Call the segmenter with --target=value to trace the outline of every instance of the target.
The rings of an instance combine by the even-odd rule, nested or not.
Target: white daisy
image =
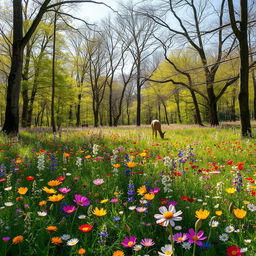
[[[71,236],[67,234],[65,234],[61,236],[61,239],[65,241],[69,240]]]
[[[153,216],[157,219],[156,223],[161,225],[163,226],[167,226],[170,224],[173,228],[175,225],[175,221],[181,221],[182,219],[182,217],[178,216],[182,214],[182,211],[180,211],[176,212],[175,207],[172,205],[171,204],[168,208],[168,210],[165,206],[161,206],[159,209],[159,210],[161,214],[156,214]]]
[[[47,215],[47,212],[43,211],[41,211],[43,212],[39,211],[37,212],[38,216],[43,217]]]
[[[85,219],[86,217],[86,215],[79,215],[78,218],[81,219]]]
[[[15,204],[11,202],[5,202],[4,205],[8,207],[13,206]]]
[[[256,206],[253,204],[248,204],[247,206],[248,210],[252,211],[252,212],[256,211]]]
[[[136,251],[140,251],[142,249],[142,245],[141,245],[137,244],[139,245],[134,245],[133,250]]]
[[[216,221],[213,220],[209,222],[209,226],[212,227],[218,227],[219,223],[220,222]]]
[[[161,251],[163,252],[158,252],[158,255],[163,256],[169,255],[169,256],[173,254],[173,250],[172,245],[168,244],[168,245],[163,246],[165,247],[161,247]]]
[[[136,206],[131,206],[127,209],[131,210],[135,210],[136,208]]]
[[[182,245],[183,248],[187,250],[190,250],[191,248],[191,244],[187,242],[183,242]]]
[[[182,230],[182,226],[175,226],[174,229],[178,231],[181,230]]]
[[[68,240],[67,243],[68,246],[72,246],[76,245],[79,241],[79,239],[75,238]]]
[[[229,237],[229,235],[225,233],[224,233],[219,236],[219,240],[224,242],[228,241]]]
[[[5,191],[9,191],[12,190],[12,186],[4,188]]]
[[[228,226],[225,228],[225,232],[230,233],[234,232],[235,228],[232,226]]]

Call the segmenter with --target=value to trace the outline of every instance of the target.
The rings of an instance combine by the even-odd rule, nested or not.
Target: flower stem
[[[169,228],[170,236],[170,240],[172,245],[173,251],[173,256],[177,255],[175,253],[174,243],[173,236],[173,232],[171,224]]]
[[[193,255],[191,256],[195,256],[196,248],[196,243],[194,243],[193,248]]]

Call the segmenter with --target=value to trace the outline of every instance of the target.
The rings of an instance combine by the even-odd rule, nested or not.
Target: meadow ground
[[[30,131],[22,130],[19,139],[0,136],[0,255],[53,256],[78,255],[101,256],[145,255],[206,256],[239,255],[256,256],[256,187],[255,183],[256,171],[256,139],[240,139],[240,129],[230,124],[216,128],[188,126],[183,125],[163,127],[167,131],[165,140],[152,138],[151,129],[147,126],[141,128],[131,127],[91,129],[63,129],[61,137],[55,137],[46,129],[37,129]]]

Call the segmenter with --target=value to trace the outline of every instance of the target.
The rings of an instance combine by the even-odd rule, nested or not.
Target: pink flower
[[[62,208],[64,212],[69,213],[67,214],[73,213],[76,209],[76,207],[72,205],[67,205]]]
[[[133,247],[136,243],[136,239],[138,239],[134,236],[129,236],[131,237],[126,237],[121,244],[126,247]]]
[[[114,198],[109,201],[112,203],[117,203],[118,202],[118,198]]]
[[[158,194],[156,193],[160,192],[160,188],[152,188],[154,189],[150,189],[149,193]]]
[[[201,240],[204,240],[208,237],[203,237],[204,233],[202,230],[201,230],[196,233],[193,229],[189,229],[189,233],[186,234],[189,240],[187,241],[192,244],[192,243],[196,243],[197,245],[201,246],[202,244]]]
[[[93,180],[93,183],[96,185],[101,185],[105,182],[104,181],[103,179],[97,179]]]
[[[187,234],[183,234],[180,232],[181,233],[177,233],[173,235],[173,239],[176,243],[180,243],[183,242],[188,239]]]
[[[144,239],[139,243],[142,245],[146,247],[149,247],[154,245],[156,243],[150,238],[146,238]]]
[[[61,188],[57,189],[62,193],[65,194],[71,191],[71,189],[70,188],[64,187],[65,188]]]
[[[75,195],[75,199],[74,202],[79,205],[82,206],[86,206],[90,205],[90,202],[87,197],[85,197],[81,195]]]

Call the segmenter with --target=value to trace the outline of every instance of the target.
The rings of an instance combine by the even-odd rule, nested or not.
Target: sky
[[[99,22],[101,19],[106,17],[112,13],[114,13],[109,8],[103,5],[97,4],[86,3],[79,5],[79,7],[78,9],[77,7],[74,14],[78,17],[85,20],[85,21],[93,23]],[[118,3],[118,2],[122,2],[119,0],[99,0],[99,2],[103,2],[110,6],[114,9],[117,9]]]

